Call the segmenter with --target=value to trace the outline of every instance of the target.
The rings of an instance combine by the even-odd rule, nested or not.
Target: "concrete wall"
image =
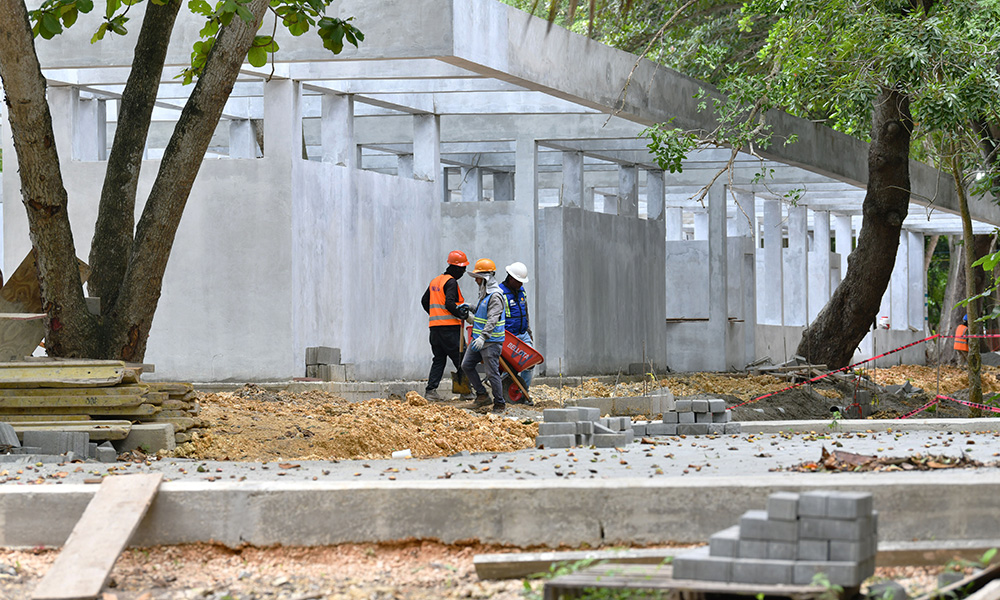
[[[615,373],[643,360],[643,346],[646,358],[659,370],[666,363],[664,258],[662,250],[665,233],[663,222],[596,213],[577,208],[553,207],[539,210],[539,277],[544,283],[539,292],[539,345],[546,358],[546,373],[555,373],[561,358],[563,374]]]

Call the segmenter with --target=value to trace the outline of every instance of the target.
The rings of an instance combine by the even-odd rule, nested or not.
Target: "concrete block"
[[[642,415],[649,416],[658,413],[654,408],[654,402],[652,397],[646,397],[638,396],[636,397],[619,397],[613,399],[612,410],[612,414],[619,415]]]
[[[643,437],[647,435],[647,423],[632,423],[632,430],[635,436]]]
[[[40,447],[43,454],[62,455],[72,451],[76,457],[87,457],[89,453],[89,434],[81,432],[39,431],[28,430],[23,433],[23,446]]]
[[[589,446],[593,445],[593,434],[575,434],[575,442],[577,446]]]
[[[108,447],[98,446],[93,458],[102,463],[115,463],[118,455],[116,450],[111,446]]]
[[[818,561],[796,561],[794,565],[793,583],[797,585],[811,585],[816,574],[824,573],[832,584],[838,585],[846,588],[860,585],[866,577],[862,575],[863,571],[862,565],[850,562]]]
[[[829,541],[823,540],[799,539],[797,543],[798,547],[797,551],[797,555],[798,560],[825,561],[830,560],[829,547]]]
[[[621,416],[623,417],[618,417],[619,421],[619,431],[626,431],[632,427],[632,421],[631,417],[627,416]]]
[[[654,436],[672,436],[677,434],[677,425],[672,423],[649,423],[646,428],[647,432],[647,435]]]
[[[0,422],[0,446],[10,446],[16,448],[21,446],[13,426],[5,422]]]
[[[864,516],[870,516],[873,508],[873,501],[872,494],[867,492],[845,492],[837,491],[831,493],[827,499],[826,516],[833,518],[844,519],[852,519]]]
[[[695,399],[691,401],[691,408],[693,412],[700,413],[705,413],[710,412],[709,407],[709,401],[706,399]]]
[[[724,433],[727,435],[737,435],[741,433],[741,424],[738,422],[730,422],[724,424]]]
[[[620,423],[617,418],[602,418],[596,423],[609,431],[613,432],[617,432],[619,431],[618,427]]]
[[[791,492],[774,492],[768,497],[767,504],[767,518],[771,520],[788,521],[793,521],[797,519],[798,515],[798,506],[799,494]]]
[[[731,580],[731,571],[732,559],[725,557],[716,557],[709,555],[709,547],[702,547],[674,557],[672,564],[674,580],[681,579],[724,582]]]
[[[668,424],[678,424],[678,412],[674,411],[670,411],[662,413],[662,422]]]
[[[538,435],[536,438],[536,447],[553,448],[569,448],[573,447],[576,441],[576,434],[560,434],[558,435]]]
[[[767,558],[774,560],[791,560],[793,561],[797,559],[797,542],[771,541],[767,541]]]
[[[708,423],[708,435],[724,435],[725,431],[725,425],[721,423]]]
[[[627,436],[627,432],[617,432],[613,433],[599,433],[594,435],[594,446],[601,448],[623,447],[627,445],[630,441]]]
[[[607,434],[618,433],[605,425],[599,422],[593,422],[593,434]]]
[[[910,598],[903,585],[895,581],[886,581],[869,585],[864,596],[866,600],[908,600]]]
[[[694,412],[695,419],[695,423],[712,423],[713,419],[712,414],[708,412]]]
[[[709,424],[701,423],[682,424],[677,424],[677,435],[707,435]],[[692,412],[687,414],[693,414]]]
[[[581,435],[592,435],[594,432],[594,421],[577,421],[575,424],[576,429],[575,433]],[[553,425],[563,425],[561,424],[553,423]]]
[[[798,538],[798,521],[787,521],[769,520],[767,511],[760,510],[752,510],[744,513],[740,520],[741,539],[750,539],[789,542],[796,542]]]
[[[872,517],[866,517],[850,520],[808,517],[799,518],[799,536],[803,539],[818,539],[856,541],[863,541],[874,534]]]
[[[599,408],[583,406],[577,406],[576,408],[578,421],[586,421],[593,422],[600,419],[600,410]]]
[[[708,401],[709,405],[708,412],[717,413],[726,412],[726,404],[725,400],[721,399],[711,399]]]
[[[571,402],[577,409],[586,408],[596,412],[596,416],[588,420],[598,420],[602,414],[614,414],[614,398],[581,398]],[[582,416],[578,416],[577,420],[584,420]]]
[[[827,498],[829,495],[829,491],[809,491],[800,494],[799,505],[799,517],[826,517],[826,512]]]
[[[731,582],[738,583],[781,584],[788,584],[792,583],[794,561],[747,559],[740,558],[733,560]]]
[[[42,449],[38,447],[22,446],[21,447],[14,449],[14,454],[25,455],[35,455],[42,454]]]
[[[543,421],[551,423],[576,422],[578,413],[576,408],[564,408],[560,409],[543,409]]]
[[[688,399],[677,399],[675,402],[675,411],[679,413],[692,412],[692,400]]]
[[[738,542],[738,558],[763,559],[767,559],[768,547],[768,542],[765,540],[741,539]]]
[[[709,539],[710,556],[723,557],[735,558],[739,557],[739,526],[733,526],[715,533]]]
[[[539,424],[538,433],[539,436],[546,436],[557,435],[574,434],[578,433],[577,422],[544,422]]]
[[[96,458],[96,452],[99,445],[95,442],[90,442],[88,445],[88,458]]]
[[[635,438],[634,430],[630,429],[621,433],[624,433],[626,437],[626,442],[627,444],[631,444],[635,441],[636,437]]]
[[[678,424],[692,424],[696,422],[695,413],[691,412],[678,412]]]
[[[860,562],[872,556],[870,552],[871,545],[869,540],[860,541],[833,540],[829,542],[830,551],[829,560],[836,561],[843,561]]]
[[[731,421],[731,411],[726,410],[721,412],[712,412],[712,421],[716,423],[727,423]]]
[[[321,346],[319,347],[310,347],[306,348],[306,365],[336,365],[341,363],[341,349],[336,348]]]
[[[114,445],[115,449],[120,453],[138,449],[146,453],[154,453],[160,450],[173,450],[176,446],[174,427],[169,423],[142,423],[132,425],[129,435],[123,440],[118,441]]]

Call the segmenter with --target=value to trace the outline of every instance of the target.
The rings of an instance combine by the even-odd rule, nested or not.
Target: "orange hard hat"
[[[464,267],[468,266],[469,262],[465,253],[457,250],[449,253],[447,261],[448,264],[457,266]]]
[[[484,258],[478,260],[475,265],[474,273],[495,272],[496,268],[495,263],[489,259]]]

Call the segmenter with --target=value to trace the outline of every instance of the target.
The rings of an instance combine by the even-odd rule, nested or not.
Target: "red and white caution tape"
[[[911,417],[938,403],[940,396],[925,404],[925,405],[897,418],[898,419],[906,419]]]
[[[950,397],[941,395],[937,395],[935,399],[942,399],[947,400],[970,407],[993,412],[1000,413],[1000,408],[996,407],[968,401],[965,401]]]

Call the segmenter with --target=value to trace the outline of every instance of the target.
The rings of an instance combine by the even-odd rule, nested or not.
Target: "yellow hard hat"
[[[489,259],[484,258],[478,260],[475,264],[474,271],[472,272],[476,273],[495,272],[496,268],[495,263]]]

